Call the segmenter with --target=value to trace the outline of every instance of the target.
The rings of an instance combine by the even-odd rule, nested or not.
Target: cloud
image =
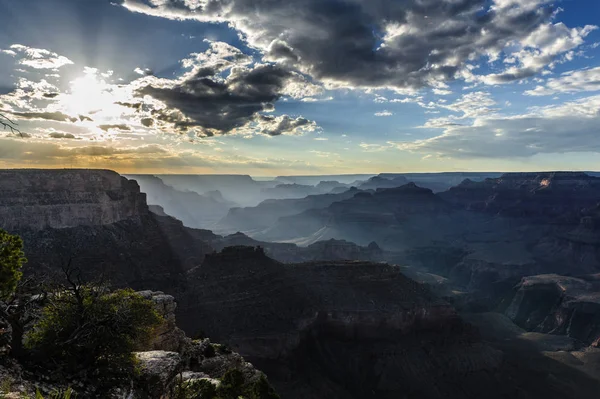
[[[379,152],[387,150],[390,148],[390,145],[376,144],[364,143],[364,142],[359,144],[359,148],[360,146],[364,152]]]
[[[593,27],[571,29],[562,24],[552,24],[555,11],[546,0],[513,1],[493,0],[489,3],[483,0],[356,0],[350,1],[328,0],[301,0],[292,2],[283,0],[236,0],[220,1],[198,0],[121,0],[122,5],[132,11],[172,19],[191,19],[210,22],[227,22],[238,31],[249,46],[263,52],[265,61],[274,61],[286,66],[291,66],[332,87],[393,88],[399,91],[410,91],[426,86],[437,87],[437,83],[458,78],[485,80],[490,83],[521,79],[556,61],[557,57],[578,46]],[[513,61],[513,68],[483,78],[474,76],[468,68],[469,62],[475,62],[484,57],[492,59],[508,58],[505,62]]]
[[[104,131],[113,130],[117,130],[128,131],[132,130],[131,127],[125,124],[102,124],[97,127]]]
[[[50,138],[59,139],[81,139],[69,133],[67,133],[53,132],[48,135]]]
[[[510,66],[500,73],[490,74],[481,78],[485,83],[494,84],[505,83],[530,77],[539,73],[546,67],[552,69],[555,65],[573,57],[570,51],[584,44],[584,38],[598,27],[589,25],[582,28],[576,28],[570,29],[563,23],[541,25],[517,43],[517,49],[506,56],[503,61]],[[565,59],[560,59],[559,55],[564,55]]]
[[[460,119],[472,118],[489,114],[495,111],[492,108],[496,103],[491,94],[487,92],[477,91],[479,92],[473,92],[462,95],[459,99],[454,102],[449,104],[439,103],[437,105],[438,107],[447,109],[454,112],[461,113]]]
[[[295,98],[320,94],[320,88],[309,82],[300,74],[279,66],[271,64],[248,65],[253,61],[238,49],[225,43],[212,42],[208,51],[184,60],[183,65],[191,70],[180,79],[174,80],[151,78],[141,81],[136,92],[139,97],[148,96],[165,104],[165,108],[154,110],[151,115],[157,125],[167,123],[183,131],[193,129],[201,136],[211,136],[230,133],[248,133],[254,129],[267,135],[295,134],[316,129],[315,123],[302,118],[293,118],[285,115],[276,117],[263,114],[273,111],[275,103],[284,96]],[[150,121],[146,118],[143,123],[150,126]]]
[[[461,158],[504,158],[529,157],[537,154],[577,152],[600,152],[600,142],[597,137],[600,120],[600,96],[593,96],[560,105],[534,108],[523,114],[513,116],[491,115],[477,115],[471,124],[463,125],[445,126],[443,134],[429,139],[411,142],[395,143],[396,147],[402,150],[414,151],[442,157]]]
[[[8,112],[20,118],[27,119],[46,120],[50,121],[65,122],[77,122],[78,118],[68,115],[58,111],[53,112]]]
[[[552,78],[547,80],[544,85],[537,86],[536,88],[525,92],[526,95],[535,96],[539,96],[552,95],[560,93],[571,93],[591,91],[596,91],[600,90],[600,67],[571,71],[564,73],[559,78]]]
[[[135,73],[142,76],[146,76],[151,75],[153,74],[152,70],[151,70],[147,68],[144,69],[137,67],[134,69],[134,73]]]
[[[393,114],[393,113],[387,110],[383,110],[385,111],[376,112],[374,115],[378,117],[385,117],[392,116]]]
[[[73,64],[73,61],[64,56],[58,54],[45,49],[41,49],[29,47],[19,44],[14,44],[10,46],[10,50],[4,50],[5,53],[13,55],[19,58],[18,64],[35,69],[45,69],[56,70],[64,66]]]

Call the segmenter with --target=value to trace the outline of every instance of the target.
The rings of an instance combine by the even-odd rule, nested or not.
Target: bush
[[[180,381],[176,387],[175,392],[173,399],[217,399],[217,388],[214,384],[207,380],[202,379],[200,380],[196,380],[184,382]]]
[[[52,295],[48,304],[44,308],[40,319],[26,337],[26,346],[48,367],[50,358],[61,376],[70,376],[91,377],[101,385],[105,383],[117,384],[130,378],[135,372],[135,359],[132,353],[135,347],[151,339],[153,331],[161,322],[162,318],[156,311],[152,302],[129,289],[112,292],[93,286],[76,286],[72,289],[61,291]]]
[[[23,252],[23,241],[19,236],[11,235],[0,228],[0,298],[5,300],[13,294],[22,276],[21,269],[22,265],[27,261]]]
[[[231,369],[226,372],[222,378],[221,383],[218,389],[218,394],[219,399],[236,399],[244,394],[244,377],[242,372],[236,369]]]
[[[207,380],[197,380],[185,382],[180,381],[175,390],[174,399],[237,399],[241,398],[248,399],[280,399],[264,375],[252,384],[246,384],[243,373],[235,369],[231,369],[224,374],[218,387],[217,387]]]
[[[261,375],[258,381],[255,382],[251,388],[250,393],[250,399],[280,399],[279,395],[275,391],[268,381],[265,375]]]

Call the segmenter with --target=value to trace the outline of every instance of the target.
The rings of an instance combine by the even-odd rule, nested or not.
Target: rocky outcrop
[[[181,329],[177,327],[175,313],[177,306],[174,296],[167,295],[160,291],[140,291],[139,294],[146,299],[150,300],[155,304],[155,308],[159,315],[161,315],[164,321],[155,333],[155,337],[147,347],[148,349],[172,352],[181,352],[188,343],[185,333]]]
[[[581,344],[586,346],[596,343],[600,338],[600,276],[596,275],[579,278],[554,275],[538,275],[524,278],[515,289],[515,294],[506,313],[515,323],[526,330],[531,331],[568,336],[575,339]]]
[[[81,226],[96,226],[107,225],[134,218],[148,212],[144,194],[140,193],[139,186],[135,182],[125,179],[115,172],[106,170],[2,170],[0,174],[0,227],[9,230],[26,228],[37,231],[49,228],[65,228]]]
[[[177,327],[175,312],[177,304],[173,296],[167,295],[162,292],[141,291],[142,296],[153,301],[158,312],[164,318],[164,322],[157,332],[155,339],[143,347],[137,348],[141,351],[134,353],[139,363],[140,374],[134,382],[134,397],[154,399],[165,399],[174,398],[178,387],[184,382],[204,379],[218,385],[225,374],[233,370],[238,370],[241,374],[245,385],[250,385],[256,382],[263,374],[241,356],[224,346],[211,343],[210,339],[203,339],[193,340],[185,335],[183,331]]]
[[[135,394],[139,397],[143,397],[151,399],[166,399],[171,396],[170,393],[174,391],[177,375],[182,372],[183,364],[180,354],[175,352],[159,351],[148,351],[146,352],[139,352],[135,353],[136,358],[139,365],[139,370],[140,374],[136,382],[136,387]]]

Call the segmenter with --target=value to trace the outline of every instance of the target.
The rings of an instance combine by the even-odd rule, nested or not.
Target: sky
[[[261,176],[401,172],[580,170],[600,170],[600,29],[600,2],[594,0],[51,0],[0,0],[0,114],[16,124],[18,131],[0,130],[0,168],[107,168],[123,173],[198,173],[245,174]]]

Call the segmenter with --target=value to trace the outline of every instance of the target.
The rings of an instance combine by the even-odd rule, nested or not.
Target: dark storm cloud
[[[187,64],[193,69],[180,80],[175,82],[159,80],[139,88],[137,92],[139,96],[149,96],[166,104],[167,108],[153,111],[153,116],[156,121],[174,124],[176,128],[183,130],[194,128],[203,136],[210,136],[230,133],[236,130],[252,129],[272,136],[297,133],[301,130],[314,130],[314,122],[301,118],[294,119],[288,116],[278,117],[266,116],[261,113],[273,111],[275,102],[285,95],[298,98],[313,94],[320,89],[304,79],[302,75],[279,66],[271,64],[261,64],[249,67],[247,56],[237,57],[236,49],[222,43],[211,43],[212,49],[205,54],[197,54],[196,65]],[[145,118],[140,121],[145,126],[152,126],[152,119]],[[226,78],[222,77],[225,71],[229,72]]]
[[[464,63],[476,57],[497,54],[511,42],[524,40],[534,31],[551,20],[553,9],[547,5],[547,0],[534,0],[523,2],[508,0],[495,0],[491,3],[485,0],[298,0],[123,0],[123,4],[131,10],[174,19],[192,19],[229,22],[242,33],[249,44],[264,51],[266,59],[295,65],[301,71],[333,85],[361,87],[389,87],[414,89],[455,78],[464,70]],[[519,79],[530,74],[526,72],[500,75],[498,81]]]

